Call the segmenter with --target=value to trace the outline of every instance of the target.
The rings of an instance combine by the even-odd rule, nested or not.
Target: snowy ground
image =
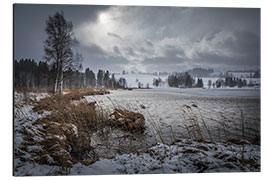
[[[69,175],[95,175],[118,174],[152,174],[185,173],[208,172],[256,172],[260,171],[260,150],[259,146],[245,145],[243,146],[227,144],[212,144],[183,141],[170,146],[162,144],[158,144],[150,148],[148,152],[139,155],[135,154],[128,154],[118,155],[114,158],[110,159],[101,159],[89,166],[86,166],[79,163],[74,165],[69,171]],[[58,167],[52,167],[44,165],[28,164],[25,166],[20,168],[21,171],[27,172],[27,175],[56,175],[59,171]],[[245,149],[243,153],[241,153],[241,149]]]
[[[208,91],[203,94],[199,91],[195,93],[191,91],[175,89],[163,89],[159,88],[150,90],[135,90],[131,91],[123,90],[112,91],[111,94],[85,97],[88,102],[97,101],[98,105],[111,112],[115,107],[119,107],[142,113],[146,119],[146,140],[138,143],[144,143],[149,147],[146,151],[136,154],[116,153],[114,157],[110,158],[101,158],[92,165],[87,166],[77,163],[71,168],[63,170],[61,167],[37,164],[33,161],[24,161],[23,159],[30,159],[32,155],[19,148],[25,140],[20,130],[24,129],[30,132],[35,132],[36,127],[31,124],[38,119],[51,113],[46,111],[42,114],[38,114],[32,111],[33,106],[24,104],[22,100],[26,98],[21,93],[15,93],[14,122],[14,147],[16,155],[14,161],[14,175],[18,176],[31,175],[54,175],[69,174],[73,175],[112,174],[153,173],[181,173],[204,172],[231,172],[260,171],[260,146],[248,143],[255,137],[256,133],[260,133],[260,100],[258,94],[259,90],[252,92],[243,90],[227,93],[231,95],[229,97],[225,93]],[[200,123],[202,117],[206,122],[208,127],[218,143],[197,142],[188,139],[188,134],[183,126],[190,117],[197,118]],[[237,138],[249,140],[244,144],[239,145],[226,142],[229,138]],[[244,117],[245,131],[244,137],[242,136],[241,125],[241,112]],[[31,95],[27,97],[39,99],[47,96],[47,94]],[[205,139],[209,139],[207,132],[201,124],[203,134]],[[31,150],[39,149],[41,147],[33,145],[27,148]],[[98,141],[99,136],[93,136],[92,139]],[[161,135],[166,144],[162,143],[159,137]],[[34,138],[39,138],[34,134]],[[227,130],[224,126],[228,126]],[[157,128],[160,134],[158,135]]]
[[[221,144],[219,143],[214,144],[208,143],[201,143],[185,140],[184,141],[175,143],[174,145],[170,145],[158,144],[150,148],[148,152],[139,155],[135,154],[127,154],[119,155],[112,159],[102,159],[87,167],[77,163],[71,170],[71,174],[85,174],[83,175],[92,174],[149,174],[180,173],[210,172],[234,172],[259,171],[260,167],[260,146],[244,145]]]

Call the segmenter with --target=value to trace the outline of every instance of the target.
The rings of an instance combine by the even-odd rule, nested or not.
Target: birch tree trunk
[[[59,81],[59,64],[57,59],[56,66],[56,76],[54,90],[54,94],[57,94]]]
[[[63,90],[63,71],[61,68],[60,73],[60,80],[59,84],[60,82],[59,87],[59,93],[62,94]]]
[[[58,71],[57,73],[55,81],[54,92],[55,95],[57,93],[58,85]]]

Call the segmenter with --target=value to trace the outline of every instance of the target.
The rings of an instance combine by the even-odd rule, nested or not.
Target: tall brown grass
[[[52,95],[44,98],[38,101],[33,101],[33,111],[41,114],[45,111],[49,111],[52,113],[35,121],[32,125],[37,128],[37,134],[29,133],[29,131],[23,131],[24,139],[36,139],[32,136],[39,136],[43,141],[25,141],[22,148],[27,150],[27,147],[34,144],[42,147],[42,151],[30,152],[34,157],[34,161],[43,164],[53,165],[65,168],[70,168],[74,163],[79,162],[88,165],[94,162],[99,158],[94,148],[91,144],[91,137],[93,133],[98,132],[103,135],[104,138],[109,132],[107,127],[114,128],[129,132],[130,134],[137,133],[143,133],[145,126],[145,120],[142,114],[122,109],[117,109],[112,113],[110,114],[97,104],[95,101],[88,103],[83,97],[91,95],[103,95],[110,92],[103,89],[80,89],[78,90],[70,90],[66,95]],[[54,162],[50,162],[50,156]]]

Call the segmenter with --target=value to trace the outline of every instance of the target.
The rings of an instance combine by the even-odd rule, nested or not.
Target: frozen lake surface
[[[146,119],[147,133],[152,137],[156,137],[158,132],[167,141],[173,141],[174,138],[183,137],[183,136],[188,138],[189,133],[186,127],[190,126],[190,120],[194,119],[198,121],[205,139],[209,139],[209,134],[203,125],[202,119],[206,122],[207,126],[215,140],[225,141],[232,138],[236,138],[245,139],[251,141],[260,133],[260,89],[189,89],[167,88],[156,88],[152,89],[136,89],[131,91],[125,90],[119,90],[113,91],[109,94],[100,96],[89,96],[85,98],[89,101],[95,101],[109,112],[113,112],[114,108],[126,109],[137,112],[142,113]],[[243,128],[244,130],[244,137],[243,134]]]
[[[150,90],[153,92],[159,92],[174,93],[178,93],[190,95],[210,96],[216,97],[239,98],[260,98],[260,89],[248,88],[222,88],[216,89],[218,88],[212,89],[191,88],[187,89],[173,88],[154,88]],[[138,89],[133,91],[150,91],[148,90],[143,90]]]

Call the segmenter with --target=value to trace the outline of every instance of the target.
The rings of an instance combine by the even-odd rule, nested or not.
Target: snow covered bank
[[[89,166],[83,166],[79,164],[74,165],[70,172],[72,175],[80,174],[88,175],[86,174],[152,174],[157,173],[161,174],[166,173],[187,173],[210,172],[255,172],[260,171],[260,146],[246,144],[242,145],[215,143],[202,143],[188,140],[184,140],[173,145],[158,144],[152,147],[145,153],[139,155],[135,154],[127,154],[119,155],[112,159],[102,159]]]
[[[181,129],[179,125],[183,125],[184,122],[181,116],[181,109],[186,111],[189,104],[193,110],[189,112],[192,117],[199,116],[201,112],[203,117],[208,124],[212,118],[227,123],[229,130],[233,124],[231,121],[239,121],[237,106],[241,107],[245,115],[245,120],[249,123],[258,121],[258,109],[254,109],[254,105],[258,104],[258,101],[253,99],[238,99],[194,96],[190,95],[168,92],[134,91],[114,91],[110,94],[84,97],[88,101],[96,101],[99,106],[104,108],[108,113],[116,107],[124,107],[129,110],[142,113],[145,117],[146,131],[151,130],[151,120],[156,122],[166,143],[157,143],[153,142],[149,145],[145,142],[149,135],[148,133],[142,134],[144,137],[136,139],[128,134],[126,134],[119,130],[115,131],[104,129],[103,133],[108,135],[103,138],[100,133],[89,134],[89,139],[93,148],[87,155],[92,156],[93,151],[98,160],[94,163],[85,164],[81,162],[70,162],[70,166],[66,167],[55,165],[55,160],[48,153],[43,154],[46,159],[43,163],[38,163],[32,153],[50,151],[32,142],[45,141],[40,137],[46,137],[46,132],[51,136],[54,127],[62,131],[66,131],[77,136],[80,131],[74,124],[68,124],[62,127],[61,124],[54,123],[50,126],[48,131],[44,131],[42,136],[40,129],[46,130],[38,123],[36,123],[37,119],[50,115],[50,112],[45,111],[41,114],[36,113],[32,110],[33,106],[24,102],[21,95],[15,93],[15,104],[14,133],[15,139],[14,173],[16,176],[35,175],[85,175],[100,174],[167,173],[217,172],[255,172],[260,171],[260,146],[248,143],[244,144],[235,144],[226,142],[222,143],[215,143],[199,142],[190,140],[181,136]],[[65,143],[69,137],[59,134],[54,134],[57,142]],[[134,150],[143,145],[147,145],[144,151],[132,152],[125,150],[126,146]],[[35,141],[25,138],[22,133],[25,129]],[[169,127],[172,128],[174,139],[179,139],[171,144],[170,141],[172,135]],[[219,119],[221,110],[227,119]],[[69,153],[69,148],[67,152],[60,149],[56,153]],[[109,156],[105,157],[101,154],[107,152]],[[209,128],[214,129],[214,124],[210,124]],[[129,144],[131,140],[138,144],[134,144]],[[199,105],[200,111],[196,109]],[[227,109],[227,114],[223,110]]]
[[[176,173],[221,172],[256,172],[260,171],[260,146],[246,144],[242,145],[214,143],[203,143],[186,140],[181,141],[183,142],[178,142],[173,145],[158,144],[150,148],[147,153],[139,154],[128,154],[118,155],[114,158],[110,159],[101,159],[89,166],[86,166],[80,163],[74,165],[69,171],[69,175],[94,175],[117,174],[153,174]],[[33,164],[29,164],[25,167],[19,167],[20,171],[29,173],[27,175],[52,175],[59,172],[59,167],[54,167],[43,165]]]

